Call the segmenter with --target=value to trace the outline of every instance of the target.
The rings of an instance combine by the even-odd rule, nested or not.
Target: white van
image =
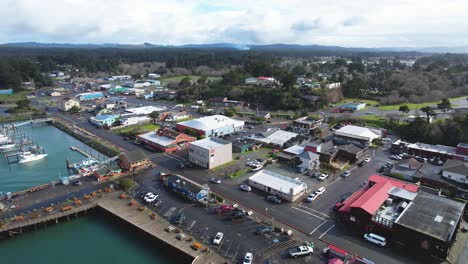
[[[367,233],[364,235],[364,239],[368,241],[383,247],[384,246],[386,245],[386,239],[384,237],[377,235],[373,233]]]

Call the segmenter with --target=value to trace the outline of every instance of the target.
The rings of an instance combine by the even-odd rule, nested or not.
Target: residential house
[[[147,156],[143,151],[138,149],[139,150],[130,151],[119,155],[119,166],[123,169],[127,171],[133,171],[150,166],[152,163]]]
[[[426,171],[422,170],[420,173],[421,180],[421,184],[443,191],[444,194],[451,197],[455,197],[464,199],[468,199],[468,162],[464,162],[459,160],[447,160],[447,161],[442,168],[440,173],[436,173],[432,170]]]
[[[309,134],[315,129],[321,126],[323,119],[318,119],[310,117],[306,116],[308,117],[304,117],[294,120],[292,126],[293,131],[297,133],[302,133]]]
[[[230,100],[226,97],[212,97],[211,99],[210,97],[208,104],[211,106],[215,106],[232,107],[241,107],[245,104],[244,103],[240,101]]]
[[[277,155],[278,160],[291,165],[295,165],[296,157],[298,155],[304,152],[305,146],[295,145],[285,149]]]
[[[414,158],[410,158],[408,159],[400,160],[396,162],[392,168],[390,170],[390,176],[400,179],[401,179],[413,182],[417,182],[420,178],[418,173],[423,165],[423,163],[421,163]]]
[[[187,147],[189,143],[195,141],[196,138],[187,135],[173,130],[169,128],[165,128],[159,130],[150,132],[137,136],[137,141],[148,146],[152,149],[163,152],[168,153],[176,151],[181,149]]]
[[[71,98],[65,97],[58,101],[57,108],[63,111],[68,111],[74,107],[80,107],[80,102],[77,100]]]
[[[160,119],[161,121],[172,122],[177,122],[177,121],[190,118],[190,114],[186,111],[170,111],[172,112],[167,112],[162,114]]]
[[[100,181],[107,180],[111,178],[120,176],[122,171],[122,169],[117,165],[113,165],[111,166],[102,168],[97,170],[93,172],[93,174],[99,182]]]
[[[339,142],[333,140],[332,141],[328,141],[321,144],[316,148],[317,153],[320,157],[320,161],[326,163],[330,164],[338,160],[343,160],[352,163],[356,162],[363,159],[368,153],[368,148],[357,144],[338,144],[342,142]]]
[[[308,151],[303,151],[303,152],[297,155],[296,156],[296,163],[298,168],[303,168],[311,171],[312,170],[317,170],[320,166],[320,157],[318,154]]]

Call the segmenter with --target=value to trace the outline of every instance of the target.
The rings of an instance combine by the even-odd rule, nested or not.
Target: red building
[[[188,146],[188,143],[196,140],[196,138],[187,135],[173,130],[168,128],[164,128],[166,129],[161,129],[157,131],[150,132],[137,136],[137,140],[142,143],[150,147],[155,150],[168,153],[173,152],[179,150]]]

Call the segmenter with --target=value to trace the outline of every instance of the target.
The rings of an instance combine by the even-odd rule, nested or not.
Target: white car
[[[251,172],[255,172],[260,170],[263,169],[263,166],[259,165],[256,167],[251,169]]]
[[[309,194],[306,199],[307,202],[311,202],[315,200],[318,196],[318,194],[317,196],[315,192],[310,194]]]
[[[321,174],[318,179],[322,181],[329,177],[329,175],[327,174]]]
[[[214,238],[213,240],[213,244],[218,245],[221,243],[223,237],[223,233],[222,232],[218,232]]]
[[[314,192],[318,195],[319,195],[323,194],[325,191],[326,190],[325,187],[321,187]]]
[[[251,191],[251,187],[249,185],[243,184],[241,186],[240,184],[240,189],[244,191],[249,192]]]
[[[247,253],[246,254],[244,258],[243,263],[244,264],[252,264],[253,262],[253,254],[249,252]]]
[[[151,196],[147,198],[145,198],[145,200],[147,203],[151,203],[155,201],[156,201],[156,200],[158,196],[156,195],[152,195],[154,196]]]
[[[368,163],[369,161],[370,163],[371,159],[372,158],[368,157],[363,160]]]

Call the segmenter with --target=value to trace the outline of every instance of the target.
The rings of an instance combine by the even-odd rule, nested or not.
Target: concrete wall
[[[210,169],[219,166],[228,162],[232,161],[232,144],[230,143],[218,147],[214,149],[213,148],[214,152],[210,154],[210,150],[194,145],[189,145],[189,161],[200,166]]]

